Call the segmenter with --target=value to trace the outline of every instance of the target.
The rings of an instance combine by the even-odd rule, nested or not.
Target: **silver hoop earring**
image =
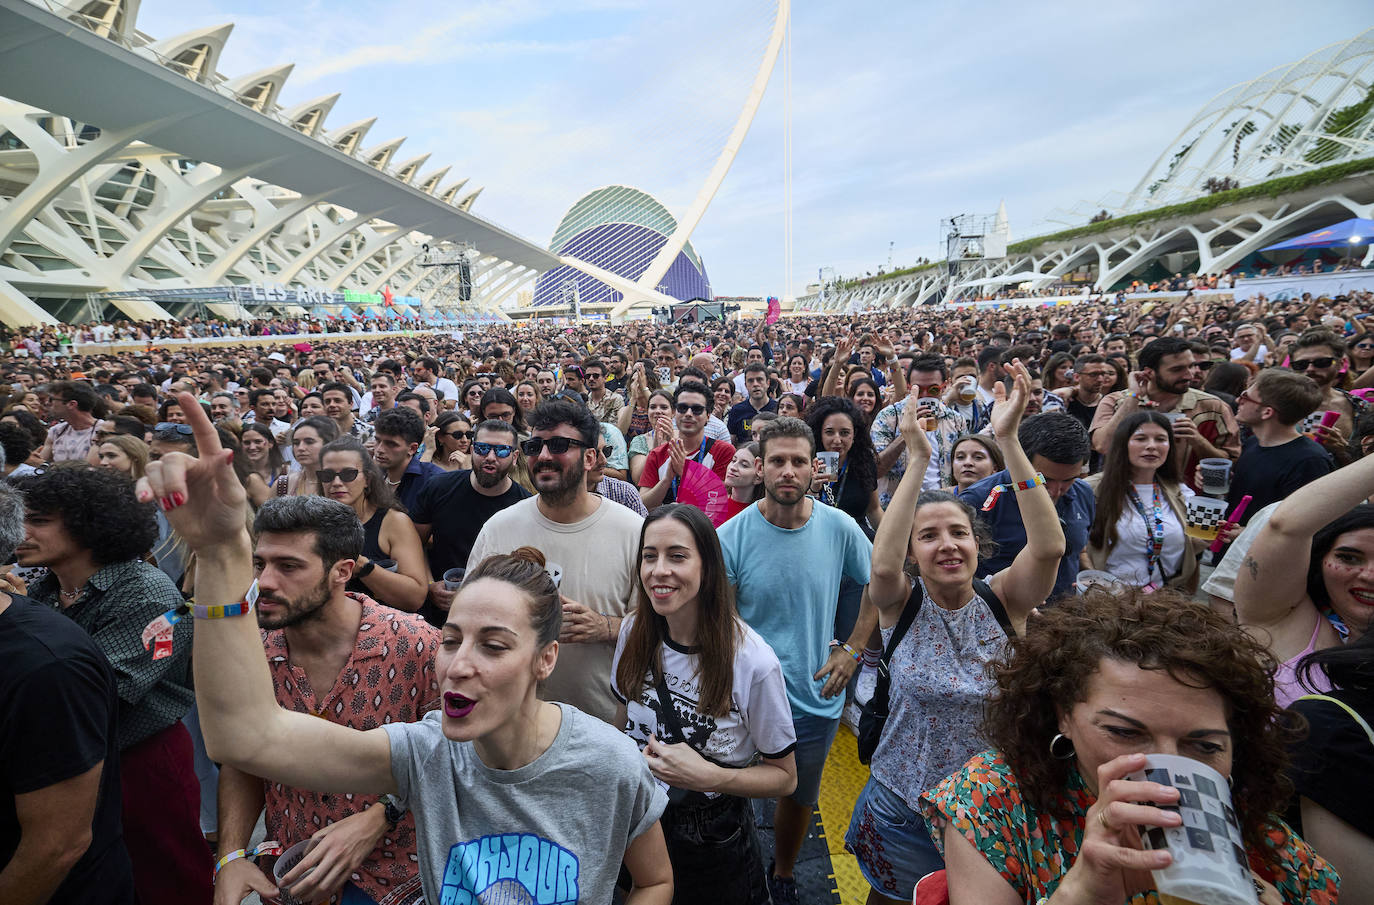
[[[1076,753],[1072,740],[1061,733],[1054,736],[1051,740],[1049,748],[1051,756],[1055,759],[1060,760],[1068,760],[1073,758]]]

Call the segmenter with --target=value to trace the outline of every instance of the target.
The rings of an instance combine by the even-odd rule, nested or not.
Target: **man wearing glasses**
[[[530,492],[512,480],[508,475],[518,456],[516,431],[509,422],[491,419],[478,424],[472,448],[472,468],[433,476],[420,491],[410,515],[421,538],[428,546],[428,559],[432,578],[428,600],[420,612],[433,624],[442,624],[455,592],[446,589],[442,576],[450,569],[465,567],[477,538],[487,521],[499,512],[531,496]],[[456,421],[447,428],[450,432],[459,429]]]
[[[694,381],[683,381],[674,394],[675,424],[663,418],[654,426],[655,446],[648,455],[639,481],[641,500],[650,511],[660,504],[674,502],[689,458],[712,470],[723,482],[727,468],[736,451],[730,443],[705,437],[705,429],[711,410],[712,396],[705,384]]]
[[[542,402],[530,415],[531,437],[521,445],[537,495],[520,501],[492,516],[481,529],[467,562],[469,572],[487,556],[509,552],[526,545],[542,550],[551,572],[559,570],[563,605],[563,622],[557,667],[541,689],[542,699],[567,703],[612,724],[618,703],[611,691],[612,653],[628,603],[634,599],[641,518],[626,508],[587,491],[586,473],[597,465],[601,436],[599,424],[586,407],[566,399]]]
[[[1350,460],[1348,444],[1354,425],[1369,407],[1363,399],[1352,395],[1339,387],[1347,363],[1345,342],[1332,332],[1324,329],[1312,329],[1303,333],[1290,350],[1289,367],[1294,371],[1305,374],[1317,383],[1323,394],[1322,402],[1298,426],[1299,432],[1309,435],[1335,457],[1338,465],[1348,464]],[[1339,412],[1339,418],[1332,425],[1324,427],[1320,424],[1326,411]]]
[[[625,402],[619,394],[608,390],[605,383],[605,364],[599,359],[593,358],[587,360],[582,368],[585,379],[585,387],[588,399],[588,407],[600,422],[614,424]]]

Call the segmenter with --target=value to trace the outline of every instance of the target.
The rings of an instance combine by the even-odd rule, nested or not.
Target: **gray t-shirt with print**
[[[393,774],[401,801],[415,814],[422,883],[426,901],[435,905],[471,905],[495,901],[553,905],[610,902],[625,848],[659,818],[668,802],[633,741],[603,722],[561,703],[562,722],[552,745],[530,764],[512,771],[495,770],[480,762],[471,742],[453,742],[442,734],[442,711],[432,711],[420,722],[388,724]]]

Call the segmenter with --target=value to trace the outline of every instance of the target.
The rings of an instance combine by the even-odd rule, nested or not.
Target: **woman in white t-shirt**
[[[1115,431],[1101,473],[1087,480],[1096,495],[1096,514],[1083,555],[1090,568],[1111,573],[1124,584],[1152,589],[1167,586],[1193,592],[1198,582],[1198,553],[1204,542],[1186,536],[1186,501],[1194,492],[1180,481],[1171,423],[1167,416],[1155,411],[1141,411],[1124,418]]]
[[[626,733],[640,746],[656,779],[668,790],[669,802],[661,820],[674,876],[674,902],[720,905],[766,905],[770,900],[749,799],[786,795],[796,787],[795,734],[779,659],[763,639],[738,618],[718,538],[708,518],[695,506],[671,504],[656,508],[645,521],[640,540],[638,598],[635,611],[623,620],[613,662],[613,689],[621,702],[617,716]]]
[[[277,705],[256,619],[247,616],[255,599],[253,548],[243,517],[247,497],[208,417],[190,394],[180,394],[197,442],[198,458],[174,452],[153,463],[139,485],[140,501],[163,500],[169,521],[197,555],[195,657],[197,702],[207,747],[216,760],[269,780],[326,792],[395,795],[385,806],[388,822],[408,806],[415,818],[420,874],[426,901],[611,901],[623,861],[635,887],[625,899],[627,905],[669,905],[672,877],[658,819],[666,800],[634,747],[617,730],[569,705],[540,701],[535,693],[557,662],[563,605],[539,551],[528,547],[486,558],[469,571],[450,608],[434,663],[443,704],[416,723],[389,723],[364,732]],[[303,566],[258,563],[259,583],[273,587],[312,583],[317,571],[333,597],[350,576],[360,540],[341,540],[357,517],[342,503],[316,496],[269,499],[258,513],[286,533],[314,533],[317,543],[300,545]],[[288,876],[293,894],[317,902],[331,894],[318,874],[336,876],[333,869],[302,876],[329,848],[321,843]]]

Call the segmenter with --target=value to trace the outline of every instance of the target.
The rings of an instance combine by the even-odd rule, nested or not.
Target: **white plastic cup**
[[[279,890],[278,899],[280,905],[313,905],[292,895],[287,887],[282,884],[282,877],[291,871],[305,856],[314,845],[315,840],[307,839],[292,846],[284,851],[277,859],[273,867],[273,879]],[[312,872],[307,870],[306,875]]]
[[[1199,468],[1203,493],[1214,496],[1226,496],[1230,490],[1233,462],[1228,458],[1215,457],[1217,458],[1204,458],[1199,461]]]
[[[455,591],[461,586],[465,573],[465,568],[453,568],[444,572],[442,577],[446,590]]]
[[[1167,810],[1176,810],[1184,820],[1179,827],[1150,827],[1140,834],[1147,849],[1169,851],[1173,861],[1167,868],[1151,871],[1161,900],[1177,905],[1258,905],[1255,890],[1239,824],[1226,779],[1213,768],[1184,756],[1147,754],[1145,769],[1128,777],[1134,781],[1150,781],[1175,787],[1180,791],[1179,804]]]
[[[838,473],[839,463],[839,453],[835,451],[820,451],[816,453],[816,457],[822,464],[822,474],[834,475]]]
[[[1124,584],[1113,574],[1105,571],[1085,569],[1079,571],[1075,580],[1075,586],[1080,594],[1086,594],[1090,588],[1096,586],[1113,593],[1124,590]]]
[[[1186,505],[1186,522],[1185,533],[1191,537],[1210,542],[1216,539],[1221,525],[1226,519],[1227,504],[1225,500],[1199,495],[1188,499]]]

